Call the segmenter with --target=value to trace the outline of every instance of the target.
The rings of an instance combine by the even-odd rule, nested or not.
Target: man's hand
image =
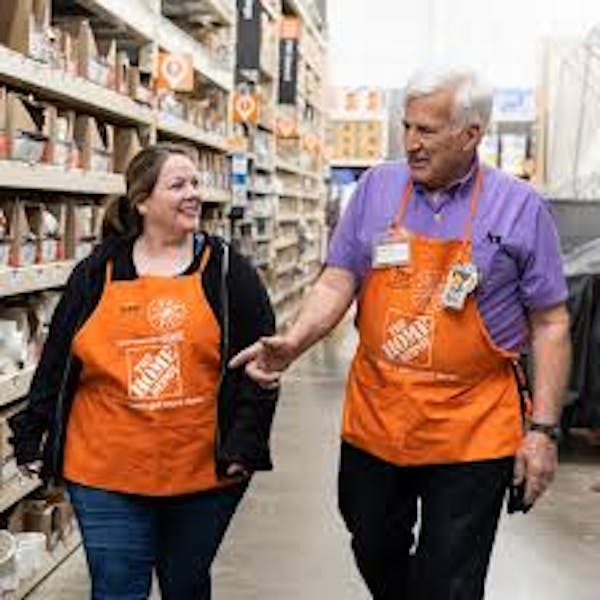
[[[542,495],[553,481],[556,471],[558,462],[557,453],[557,445],[544,433],[533,431],[529,431],[526,436],[516,456],[513,483],[517,485],[525,482],[524,503],[532,506]]]
[[[284,335],[275,335],[270,337],[265,337],[238,353],[229,363],[229,368],[237,368],[245,365],[246,374],[263,387],[277,387],[283,371],[288,368],[291,363],[296,357],[297,352],[294,344]]]

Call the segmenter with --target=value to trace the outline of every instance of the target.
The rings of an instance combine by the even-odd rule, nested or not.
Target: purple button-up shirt
[[[553,218],[545,201],[530,185],[496,169],[483,166],[483,185],[473,226],[473,259],[483,276],[476,296],[480,313],[495,345],[508,350],[518,350],[527,338],[527,311],[547,308],[565,301],[568,294],[562,266],[558,236]],[[336,228],[330,245],[327,264],[345,269],[353,273],[360,284],[371,267],[373,242],[386,232],[398,209],[410,172],[405,163],[383,163],[363,175],[344,215]],[[406,211],[404,226],[418,234],[440,239],[459,239],[464,236],[470,213],[470,202],[476,168],[468,176],[441,192],[430,194],[417,184]]]

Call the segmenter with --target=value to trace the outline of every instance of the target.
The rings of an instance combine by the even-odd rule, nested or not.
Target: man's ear
[[[470,153],[474,152],[476,149],[483,136],[483,132],[481,126],[475,123],[471,123],[464,130],[464,138],[463,151]]]

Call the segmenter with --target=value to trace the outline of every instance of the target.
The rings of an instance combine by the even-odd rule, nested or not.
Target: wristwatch
[[[530,421],[528,425],[528,430],[545,434],[550,440],[554,442],[558,442],[560,438],[561,431],[559,426],[546,424],[533,421]]]

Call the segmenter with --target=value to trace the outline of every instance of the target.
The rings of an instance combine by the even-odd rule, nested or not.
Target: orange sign
[[[255,93],[245,92],[235,92],[233,104],[234,104],[234,122],[239,123],[254,124],[258,124],[259,115],[258,100]]]
[[[191,92],[194,88],[193,57],[189,54],[170,54],[161,52],[159,56],[158,69],[158,75],[156,83],[157,90],[162,90],[166,89],[179,92]]]

